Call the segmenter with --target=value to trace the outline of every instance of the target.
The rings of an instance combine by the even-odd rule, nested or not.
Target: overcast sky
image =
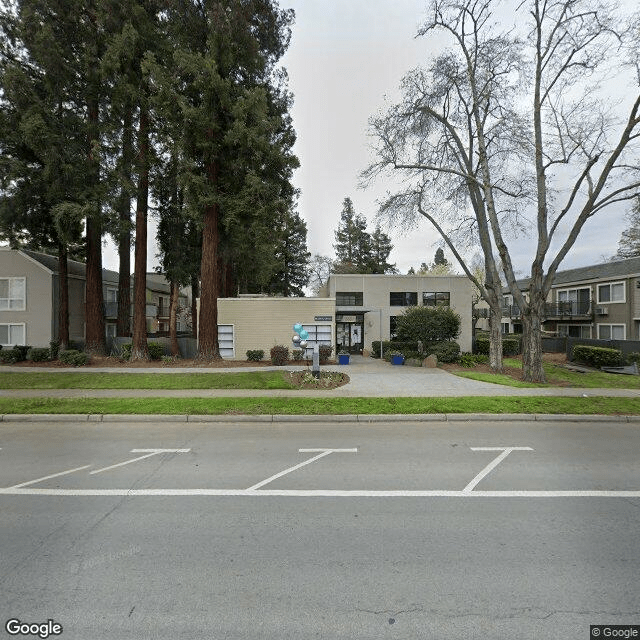
[[[431,38],[415,38],[416,31],[424,16],[425,0],[279,0],[282,8],[295,8],[296,16],[290,48],[282,62],[289,75],[289,86],[294,95],[293,120],[297,135],[295,151],[302,165],[295,173],[294,182],[301,192],[298,209],[308,226],[308,246],[310,251],[334,257],[333,243],[344,197],[351,197],[357,212],[366,216],[371,231],[375,225],[376,201],[392,186],[378,180],[373,188],[359,189],[359,174],[373,159],[367,132],[368,119],[389,103],[398,100],[400,79],[412,68],[428,64],[430,56],[441,44]],[[621,232],[627,226],[623,215],[630,207],[624,206],[616,210],[607,210],[586,226],[580,240],[562,264],[561,269],[594,264],[615,253]],[[422,262],[432,262],[438,243],[438,236],[425,222],[417,230],[385,229],[396,246],[390,258],[403,273]],[[530,241],[523,238],[513,245],[513,259],[522,276],[527,275],[531,260]],[[149,270],[156,266],[155,227],[150,225]],[[117,270],[117,257],[111,243],[105,250],[105,267]]]

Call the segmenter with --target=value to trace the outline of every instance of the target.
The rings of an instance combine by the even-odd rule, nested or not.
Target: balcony
[[[567,302],[545,303],[543,315],[546,320],[555,319],[553,320],[564,319],[587,319],[591,317],[592,311],[592,305],[591,301],[565,301]],[[517,319],[522,317],[521,311],[518,305],[507,305],[503,307],[503,317],[508,318]]]

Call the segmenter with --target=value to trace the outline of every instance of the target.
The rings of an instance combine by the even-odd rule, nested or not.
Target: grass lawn
[[[640,415],[640,398],[578,397],[533,397],[395,398],[147,398],[143,399],[127,398],[73,398],[68,399],[34,398],[25,399],[9,398],[0,398],[0,414],[38,414],[47,413],[70,414],[172,414],[176,415],[223,414],[255,415],[264,414],[315,415],[366,414],[513,413]]]
[[[455,372],[459,376],[492,383],[516,387],[529,387],[568,386],[580,388],[604,388],[627,389],[640,389],[640,376],[614,374],[597,371],[582,373],[569,370],[550,362],[542,362],[546,374],[547,384],[528,383],[513,378],[507,375],[471,371]],[[504,365],[510,367],[521,369],[522,365],[519,359],[504,358]]]
[[[229,373],[93,373],[92,372],[60,372],[0,373],[0,389],[175,389],[249,389],[253,390],[276,389],[297,389],[285,376],[285,372],[275,371],[261,371]]]

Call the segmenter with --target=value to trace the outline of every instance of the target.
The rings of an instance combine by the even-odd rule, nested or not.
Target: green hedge
[[[42,362],[50,360],[50,348],[37,348],[35,347],[30,349],[27,353],[27,360],[35,362]]]
[[[21,353],[21,351],[14,348],[10,349],[7,349],[0,351],[0,362],[4,364],[13,364],[23,360]]]
[[[263,360],[264,356],[264,350],[260,349],[254,350],[246,350],[246,356],[248,361],[257,362]]]
[[[611,366],[620,366],[623,362],[623,356],[621,351],[617,349],[606,348],[593,346],[581,345],[576,345],[573,349],[573,358],[577,361],[594,367]]]
[[[384,352],[393,351],[398,351],[404,354],[411,352],[418,353],[418,345],[417,341],[399,341],[396,340],[392,341],[383,341],[382,343]],[[372,356],[379,358],[380,356],[380,341],[374,341],[372,344]]]
[[[460,347],[458,343],[454,341],[442,341],[429,346],[425,351],[426,356],[427,355],[435,354],[439,362],[450,363],[454,362],[458,359],[460,352]]]
[[[502,343],[502,352],[503,356],[517,355],[521,353],[521,336],[515,336],[511,335],[509,336],[503,336]],[[475,342],[475,353],[478,354],[489,355],[489,341],[488,337],[482,336],[477,336]]]
[[[83,352],[73,349],[65,350],[59,352],[59,359],[62,363],[75,366],[81,366],[86,365],[89,361],[89,355]]]

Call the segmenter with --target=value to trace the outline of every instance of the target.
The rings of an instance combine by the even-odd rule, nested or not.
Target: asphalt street
[[[501,422],[483,421],[343,423],[124,423],[0,422],[0,612],[3,628],[7,619],[42,623],[50,619],[63,626],[62,639],[293,639],[306,638],[347,639],[407,638],[462,639],[588,639],[591,624],[640,624],[640,425],[593,420],[586,422]]]

